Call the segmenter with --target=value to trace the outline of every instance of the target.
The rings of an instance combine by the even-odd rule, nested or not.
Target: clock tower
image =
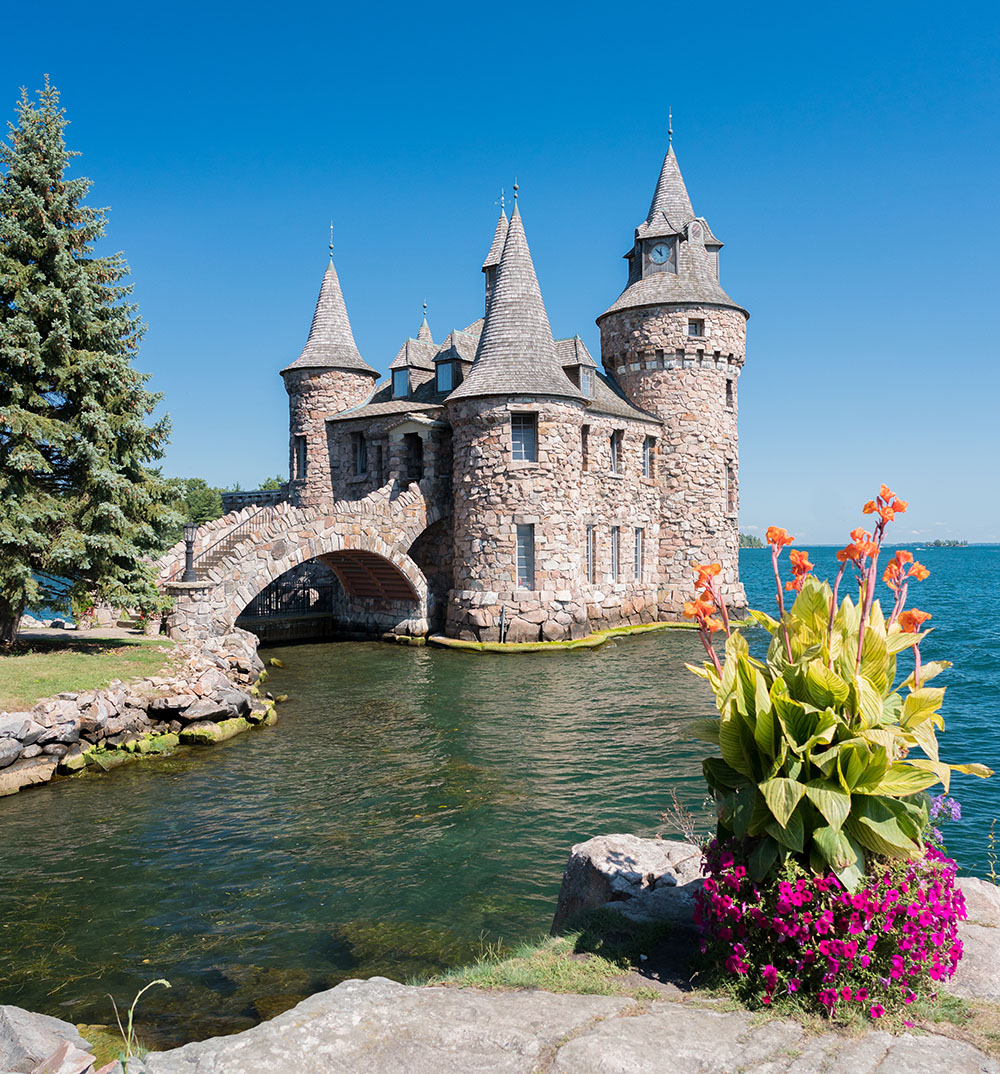
[[[744,364],[747,312],[728,296],[719,283],[719,253],[722,246],[704,218],[695,216],[671,143],[665,156],[647,217],[635,230],[632,248],[624,255],[629,265],[626,286],[619,298],[598,318],[603,365],[633,404],[656,415],[663,423],[657,446],[654,479],[660,487],[661,515],[659,558],[660,611],[676,614],[693,594],[692,562],[721,562],[721,589],[730,607],[745,608],[746,600],[738,573],[738,492],[737,385]]]

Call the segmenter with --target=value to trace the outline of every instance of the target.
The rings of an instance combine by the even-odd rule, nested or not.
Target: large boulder
[[[0,771],[0,797],[16,793],[26,786],[50,781],[55,772],[59,759],[55,757],[45,755],[28,758],[22,758]]]
[[[91,1068],[95,1058],[89,1054],[90,1046],[70,1023],[47,1015],[33,1013],[15,1006],[0,1005],[0,1071],[30,1074],[64,1050],[57,1066],[54,1062],[46,1064],[54,1074],[81,1074]]]
[[[0,738],[0,769],[6,768],[20,757],[22,750],[22,746],[20,742],[13,738]]]
[[[613,834],[594,838],[572,847],[564,874],[552,930],[557,933],[574,913],[607,905],[637,920],[667,919],[682,923],[689,922],[693,913],[693,893],[700,886],[702,875],[702,850],[693,844],[675,840],[647,839],[628,834]]]
[[[1000,1003],[1000,887],[978,878],[964,877],[957,881],[966,901],[967,920],[959,925],[959,935],[965,951],[954,976],[946,985],[948,991],[963,998],[983,1000]]]

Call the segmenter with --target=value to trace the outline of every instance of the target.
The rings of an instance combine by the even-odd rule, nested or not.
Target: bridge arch
[[[185,638],[229,633],[243,609],[268,586],[289,571],[310,560],[320,560],[334,571],[346,591],[359,598],[397,602],[404,612],[400,633],[426,633],[428,629],[428,579],[407,551],[417,536],[444,514],[436,505],[426,504],[417,487],[413,486],[394,500],[370,498],[329,514],[319,509],[303,509],[281,504],[255,528],[242,523],[231,548],[223,546],[225,554],[200,574],[198,582],[185,584],[172,579],[164,582],[166,590],[177,598],[167,624],[172,637]]]

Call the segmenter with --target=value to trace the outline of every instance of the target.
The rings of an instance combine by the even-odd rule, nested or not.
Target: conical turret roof
[[[324,275],[307,342],[299,358],[282,370],[316,368],[332,368],[363,372],[378,377],[377,372],[363,360],[358,350],[353,334],[338,276],[331,256],[328,266]]]
[[[485,320],[474,362],[465,379],[447,398],[452,399],[495,395],[535,394],[580,398],[580,393],[563,371],[557,354],[518,207],[516,203],[509,224],[497,272],[496,287]]]
[[[505,211],[502,207],[500,212],[491,246],[482,266],[482,272],[499,264],[508,230],[509,224]]]
[[[432,334],[425,314],[416,338],[420,341],[425,342],[433,342]]]
[[[696,217],[673,149],[669,144],[646,219],[637,230],[640,237],[651,237],[656,235],[677,233]]]

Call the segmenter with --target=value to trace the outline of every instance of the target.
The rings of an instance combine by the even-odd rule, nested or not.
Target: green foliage
[[[97,255],[94,248],[105,232],[106,211],[84,205],[91,181],[65,177],[73,153],[64,144],[65,119],[56,90],[47,83],[34,101],[23,90],[6,143],[0,143],[0,646],[12,643],[22,608],[51,600],[59,590],[48,576],[70,582],[68,597],[92,599],[120,607],[133,605],[155,587],[151,558],[164,547],[168,531],[176,523],[169,484],[148,464],[162,455],[169,429],[167,419],[145,424],[160,398],[144,389],[147,378],[132,367],[143,330],[126,279],[129,270],[121,254]]]
[[[923,853],[922,832],[927,823],[926,789],[941,781],[947,791],[952,769],[984,777],[991,771],[978,764],[950,765],[939,761],[937,733],[945,727],[940,711],[945,690],[922,685],[950,664],[943,662],[923,666],[919,688],[911,676],[895,687],[897,654],[918,642],[920,635],[902,632],[897,622],[888,629],[877,601],[864,632],[860,663],[856,667],[861,614],[849,597],[842,602],[828,631],[832,594],[829,586],[810,575],[782,624],[758,612],[753,617],[773,635],[765,662],[751,657],[745,637],[736,631],[726,641],[726,659],[720,675],[712,664],[690,669],[710,682],[721,717],[697,722],[693,733],[718,746],[722,757],[706,758],[703,772],[719,808],[719,840],[733,836],[757,840],[750,871],[759,880],[790,856],[819,874],[831,869],[850,890],[856,889],[865,871],[866,855],[912,858]]]
[[[261,491],[278,491],[287,483],[287,479],[279,476],[269,477],[258,486]]]
[[[758,537],[742,533],[739,533],[738,538],[739,548],[761,548],[765,547],[764,542]]]

